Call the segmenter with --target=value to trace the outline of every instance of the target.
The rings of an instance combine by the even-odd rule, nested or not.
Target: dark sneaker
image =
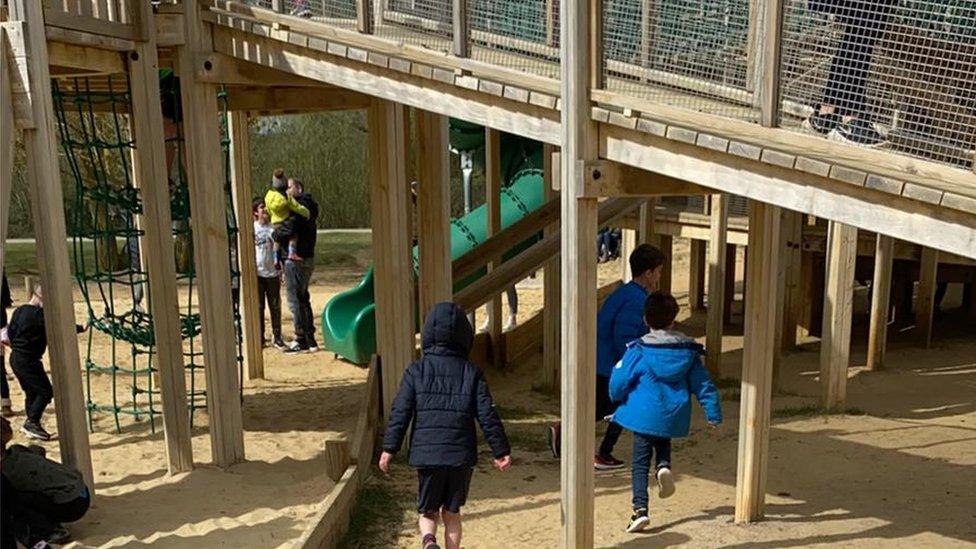
[[[62,545],[68,543],[72,538],[70,533],[62,524],[53,529],[50,533],[45,536],[45,540],[48,544],[55,545]]]
[[[548,446],[554,458],[559,459],[560,458],[561,444],[560,424],[556,423],[548,426],[546,430],[547,440]]]
[[[602,456],[598,454],[594,456],[594,466],[596,470],[615,470],[623,468],[625,465],[623,461],[619,460],[612,456]]]
[[[672,496],[675,492],[675,487],[672,473],[670,468],[667,467],[663,467],[657,470],[656,477],[659,489],[658,496],[663,499]]]
[[[422,549],[440,549],[440,546],[437,544],[435,535],[428,534],[423,537],[422,542],[422,546],[421,544]]]
[[[52,437],[38,422],[28,419],[25,422],[21,428],[21,432],[25,434],[29,438],[45,441],[49,441]]]
[[[635,509],[626,530],[629,533],[636,533],[644,530],[649,523],[648,513],[647,509]]]
[[[830,139],[856,146],[872,148],[883,146],[886,142],[886,138],[875,128],[873,124],[862,119],[857,118],[838,126],[830,135]]]
[[[276,337],[273,342],[273,346],[277,349],[283,351],[287,349],[288,347],[285,343],[281,337]]]
[[[297,343],[292,343],[291,345],[286,347],[283,351],[284,353],[289,354],[304,352],[308,351],[308,347],[302,345]]]
[[[817,133],[824,135],[828,134],[839,126],[841,122],[841,116],[835,113],[830,113],[824,114],[819,112],[819,105],[810,116],[804,121],[803,126]]]

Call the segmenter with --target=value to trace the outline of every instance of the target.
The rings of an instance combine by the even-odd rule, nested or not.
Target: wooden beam
[[[661,273],[659,284],[659,290],[667,293],[671,293],[673,289],[673,266],[674,262],[673,251],[673,238],[669,235],[657,234],[658,247],[665,256],[665,261]]]
[[[690,308],[694,311],[699,311],[704,309],[705,304],[704,300],[705,284],[706,256],[706,241],[691,239],[690,241],[689,254],[689,283],[688,300]]]
[[[754,522],[763,517],[768,457],[771,394],[774,356],[777,351],[775,336],[776,311],[779,306],[776,278],[779,271],[782,234],[780,226],[781,216],[778,207],[750,200],[749,260],[745,312],[745,328],[740,406],[739,437],[737,467],[735,523]]]
[[[761,125],[768,127],[775,127],[779,125],[781,108],[780,101],[780,88],[781,60],[783,21],[783,0],[757,0],[755,5],[759,10],[762,23],[754,44],[761,49],[750,53],[758,53],[759,60],[758,65],[762,75],[757,91],[757,97],[760,109]]]
[[[470,57],[470,29],[468,14],[468,0],[452,0],[452,52],[454,56],[463,58]]]
[[[199,55],[196,61],[198,79],[203,82],[218,84],[258,86],[270,86],[277,87],[281,86],[321,88],[329,89],[329,86],[318,81],[260,65],[215,52]],[[302,92],[313,96],[317,90],[306,90]]]
[[[23,136],[26,153],[26,171],[36,243],[37,261],[43,288],[49,361],[54,391],[60,459],[63,463],[80,471],[89,490],[95,489],[86,419],[86,407],[82,388],[81,369],[73,303],[73,279],[65,243],[67,239],[63,194],[60,177],[54,109],[48,69],[48,59],[41,3],[31,0],[12,0],[8,5],[10,19],[24,21],[26,26],[27,70],[32,93],[32,117],[36,127],[23,130]]]
[[[337,482],[341,479],[347,468],[351,465],[350,447],[348,439],[326,439],[324,445],[325,470],[327,476],[335,482]]]
[[[419,180],[417,194],[418,235],[419,245],[419,296],[422,320],[436,303],[451,300],[453,293],[453,282],[451,256],[450,182],[450,150],[447,118],[427,111],[417,111]]]
[[[939,252],[930,248],[923,248],[919,269],[919,281],[915,306],[917,339],[920,345],[927,349],[931,346],[935,307],[935,294],[937,286],[937,277],[939,258]]]
[[[783,270],[784,294],[783,319],[781,331],[781,350],[785,351],[793,349],[797,342],[797,327],[802,307],[801,274],[802,218],[800,213],[784,210],[783,214],[784,246]]]
[[[330,87],[314,90],[307,87],[249,87],[247,88],[230,88],[227,99],[227,108],[231,111],[245,111],[262,114],[279,113],[299,113],[319,111],[348,110],[366,109],[370,102],[369,96],[343,89]]]
[[[543,285],[543,327],[542,386],[545,391],[552,392],[558,388],[560,376],[560,335],[561,330],[560,297],[560,259],[558,254],[544,264]],[[547,144],[543,144],[543,170],[545,198],[556,206],[555,212],[558,216],[560,203],[558,199],[558,192],[553,189],[554,165],[553,166],[554,146]],[[547,225],[543,232],[544,238],[553,236],[559,229]]]
[[[373,34],[374,30],[374,20],[373,15],[372,0],[356,0],[357,31],[363,34]]]
[[[728,208],[728,196],[717,194],[711,197],[710,228],[710,236],[708,248],[708,309],[706,323],[706,366],[714,379],[718,379],[720,375],[722,348],[722,340],[725,311],[726,280],[735,278],[735,272],[728,272],[726,267]]]
[[[621,264],[621,281],[625,283],[632,281],[632,274],[629,263],[629,258],[636,248],[638,238],[637,231],[633,229],[622,229],[621,234],[620,250]]]
[[[13,184],[14,172],[14,144],[19,134],[16,127],[13,102],[11,73],[6,44],[7,40],[5,27],[0,26],[0,273],[5,264],[6,241],[9,217],[11,192]]]
[[[92,74],[120,74],[126,72],[126,66],[120,53],[115,51],[54,41],[48,41],[49,55],[49,64],[53,67],[59,67],[82,71]]]
[[[587,164],[585,185],[587,196],[598,197],[637,197],[707,195],[714,191],[698,185],[616,162],[604,160],[598,160]]]
[[[44,9],[43,14],[46,26],[58,27],[91,34],[133,41],[136,37],[133,26],[123,23],[76,15],[54,9]],[[86,0],[81,3],[90,7],[90,1]]]
[[[485,201],[487,213],[486,219],[487,225],[485,233],[489,238],[501,230],[501,213],[500,206],[502,181],[501,166],[501,132],[486,127],[485,132]],[[491,356],[496,367],[502,367],[504,358],[501,353],[502,321],[502,311],[501,296],[497,293],[487,304],[488,332],[491,338],[492,352]],[[496,256],[489,261],[488,266],[489,273],[500,265],[500,256]]]
[[[226,467],[245,460],[236,344],[231,286],[231,277],[228,263],[229,243],[227,231],[227,201],[221,189],[225,174],[218,121],[217,86],[198,81],[196,62],[201,54],[209,53],[210,33],[199,17],[200,0],[188,0],[183,3],[186,45],[177,48],[177,58],[181,76],[181,97],[190,207],[193,212],[193,251],[200,302],[200,311],[207,390],[207,402],[213,462],[220,467]]]
[[[649,244],[659,247],[661,243],[656,233],[656,199],[647,199],[641,206],[639,211],[638,228],[638,244]]]
[[[59,27],[49,26],[45,28],[45,35],[49,41],[59,42],[84,46],[88,46],[115,51],[123,52],[135,50],[135,43],[133,40],[117,38],[103,35],[92,34],[84,32]]]
[[[876,245],[871,303],[869,335],[867,357],[867,370],[879,370],[884,367],[886,347],[893,265],[894,245],[894,239],[879,233],[876,238]]]
[[[403,374],[414,356],[414,328],[415,324],[412,262],[410,246],[409,187],[406,171],[406,160],[408,153],[406,138],[406,115],[404,106],[384,100],[375,100],[368,111],[370,179],[371,183],[371,216],[373,228],[377,349],[383,364],[382,378],[383,410],[389,410]]]
[[[140,256],[145,263],[148,275],[148,290],[155,342],[153,366],[158,373],[169,474],[191,471],[193,464],[183,353],[174,244],[170,206],[169,180],[166,162],[164,126],[160,103],[159,72],[154,30],[150,27],[146,41],[137,44],[128,61],[131,112],[130,131],[136,145],[132,151],[133,181],[141,196],[143,209],[140,224],[144,234],[139,238]],[[132,7],[151,17],[151,5],[139,2]]]
[[[243,338],[244,355],[249,379],[264,379],[263,331],[258,282],[252,203],[253,193],[251,183],[250,138],[248,115],[244,112],[229,112],[228,127],[230,135],[231,173],[233,202],[238,223],[237,242],[240,273],[240,308]]]
[[[850,356],[851,324],[852,320],[854,273],[856,258],[857,228],[831,221],[829,232],[830,241],[826,279],[826,293],[824,301],[823,328],[820,355],[821,406],[827,410],[841,409],[845,403],[847,378]]]

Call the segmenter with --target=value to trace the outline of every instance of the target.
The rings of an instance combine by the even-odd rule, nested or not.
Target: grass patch
[[[352,513],[348,530],[337,546],[347,548],[383,548],[395,546],[399,530],[408,507],[404,495],[400,493],[387,481],[370,478],[359,493],[355,507]]]
[[[850,408],[835,410],[824,410],[815,405],[805,405],[807,406],[791,407],[775,409],[771,412],[771,418],[783,418],[804,417],[836,415],[852,415],[856,416],[863,415],[867,413],[857,408]]]

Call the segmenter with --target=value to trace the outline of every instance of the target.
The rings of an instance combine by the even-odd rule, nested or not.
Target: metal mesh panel
[[[604,6],[604,51],[608,89],[662,103],[709,113],[750,120],[758,119],[757,111],[751,106],[752,94],[747,91],[749,15],[749,0],[673,0],[666,2],[648,2],[641,0],[606,0]]]
[[[971,166],[976,129],[976,0],[789,0],[784,18],[783,111],[802,116],[805,130],[853,145],[884,148],[942,162]]]
[[[452,49],[453,32],[452,25],[453,16],[451,0],[384,0],[382,18],[375,30],[376,35],[399,42],[423,47],[448,54]]]
[[[471,57],[496,66],[500,66],[558,79],[559,69],[558,29],[556,22],[558,13],[556,0],[470,0],[468,6],[471,41]]]
[[[290,15],[328,22],[332,24],[354,26],[357,18],[356,0],[284,0],[283,4],[284,12]]]

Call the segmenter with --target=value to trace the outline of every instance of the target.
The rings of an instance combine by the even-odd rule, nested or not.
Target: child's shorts
[[[418,511],[423,514],[428,513],[439,513],[442,509],[452,513],[459,513],[461,507],[465,504],[472,474],[472,467],[467,466],[448,468],[432,468],[418,469],[419,488],[418,493]]]

